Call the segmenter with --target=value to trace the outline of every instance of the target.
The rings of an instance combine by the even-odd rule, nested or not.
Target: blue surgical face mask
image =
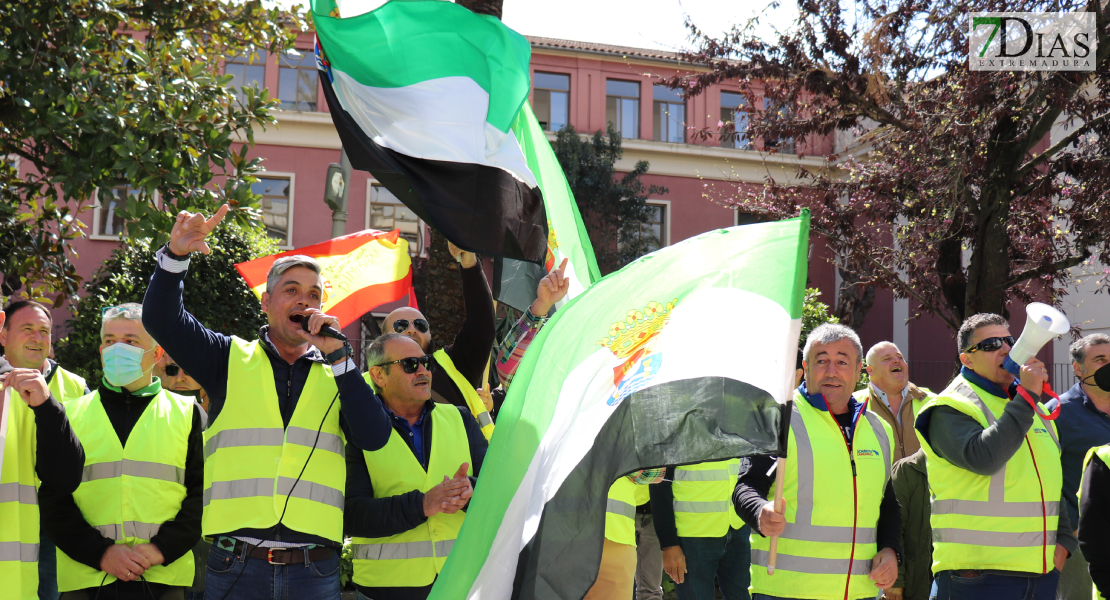
[[[109,384],[118,387],[123,387],[137,380],[153,369],[153,363],[150,369],[143,370],[141,363],[145,354],[155,349],[146,350],[121,342],[113,344],[102,351],[102,358],[105,378]]]

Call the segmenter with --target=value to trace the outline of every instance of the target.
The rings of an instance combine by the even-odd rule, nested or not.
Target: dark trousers
[[[1012,576],[976,571],[942,571],[936,574],[937,600],[1055,600],[1060,573],[1054,569],[1048,573],[1037,577]]]
[[[339,555],[333,552],[331,558],[320,561],[286,565],[272,565],[263,560],[239,555],[214,545],[211,549],[208,557],[205,584],[205,599],[219,600],[225,597],[229,600],[340,600]]]
[[[679,600],[714,600],[714,580],[726,600],[749,600],[751,551],[750,546],[750,528],[746,525],[740,529],[732,529],[723,537],[711,538],[679,537],[679,544],[685,556],[687,573],[683,584],[675,584]]]
[[[56,545],[44,534],[40,534],[40,546],[38,568],[39,579],[38,594],[39,600],[58,600],[59,594],[57,579],[57,568]]]

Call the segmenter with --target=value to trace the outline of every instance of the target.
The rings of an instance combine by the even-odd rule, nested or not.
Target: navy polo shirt
[[[1062,450],[1062,461],[1063,490],[1069,516],[1074,527],[1078,526],[1078,506],[1077,493],[1082,475],[1084,458],[1088,450],[1093,447],[1110,444],[1110,416],[1098,410],[1083,390],[1079,382],[1060,396],[1060,413],[1055,422]]]

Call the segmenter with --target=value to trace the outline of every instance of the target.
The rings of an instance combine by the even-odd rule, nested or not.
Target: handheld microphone
[[[326,324],[321,327],[318,335],[335,339],[346,342],[347,338],[343,333],[331,326]],[[299,317],[299,319],[295,318],[293,320],[300,323],[302,330],[308,333],[312,333],[308,325],[308,319],[303,315],[293,315],[293,317]]]

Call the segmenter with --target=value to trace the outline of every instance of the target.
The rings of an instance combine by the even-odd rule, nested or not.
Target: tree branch
[[[1105,113],[1085,123],[1081,126],[1049,148],[1024,164],[1015,172],[1015,176],[1018,180],[1026,175],[1039,164],[1049,157],[1054,155],[1075,141],[1081,135],[1110,118],[1110,113]]]
[[[1018,284],[1052,272],[1069,269],[1082,263],[1092,255],[1089,251],[1084,251],[1082,255],[1070,257],[1049,265],[1030,270],[1015,276],[1003,283],[1003,288],[1009,288]]]

